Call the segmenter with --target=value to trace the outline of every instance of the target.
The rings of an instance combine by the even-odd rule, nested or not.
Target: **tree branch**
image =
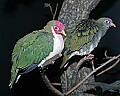
[[[120,59],[118,59],[114,64],[101,72],[96,75],[97,76],[98,76],[111,69],[117,65],[119,63]]]
[[[57,54],[57,55],[46,61],[42,66],[43,69],[49,65],[54,64],[55,60],[62,56],[62,54]]]
[[[86,19],[88,18],[90,13],[96,6],[101,0],[65,0],[62,5],[61,11],[60,11],[58,19],[59,20],[63,22],[65,26],[67,32],[69,32],[69,31],[73,26],[74,28],[74,26],[78,21],[78,20],[82,19]]]
[[[118,56],[115,56],[106,62],[104,63],[100,66],[94,70],[90,73],[81,81],[74,87],[69,91],[65,94],[68,95],[76,89],[86,80],[91,76],[97,71],[108,64],[114,60],[118,59],[120,57],[120,53]],[[118,63],[118,62],[117,61],[117,63]]]
[[[75,90],[84,82],[91,76],[100,69],[102,68],[111,62],[117,59],[118,59],[112,66],[112,67],[107,68],[107,70],[100,72],[101,75],[102,73],[108,71],[108,69],[113,68],[113,67],[119,63],[120,59],[120,53],[118,56],[110,57],[110,59],[97,68],[95,69],[91,72],[82,80],[80,82],[67,92],[68,89],[66,89],[66,93],[63,93],[56,89],[51,83],[48,78],[44,73],[45,72],[40,72],[41,75],[43,80],[48,88],[54,93],[59,96],[67,96]],[[65,78],[66,82],[67,82],[66,78],[68,77],[66,75]],[[83,58],[82,61],[83,63]],[[79,62],[81,62],[80,60]]]
[[[42,78],[47,87],[55,94],[59,96],[64,96],[64,94],[62,93],[53,86],[52,85],[48,78],[44,73],[45,72],[40,72]],[[41,69],[40,68],[40,70],[41,70]]]
[[[79,20],[83,19],[87,19],[89,16],[89,14],[96,6],[101,0],[64,0],[63,5],[62,3],[62,7],[59,14],[58,20],[59,20],[65,25],[65,29],[66,33],[68,33],[69,35],[70,30],[74,27]],[[71,65],[73,65],[73,66],[70,66],[67,70],[65,74],[62,74],[61,79],[62,91],[65,92],[67,91],[65,90],[70,90],[74,85],[76,83],[80,81],[91,72],[91,69],[89,68],[85,68],[85,67],[80,70],[77,76],[78,77],[75,77],[77,73],[76,70],[76,66],[74,66],[75,65],[77,64],[75,63]],[[72,96],[72,95],[74,96],[78,94],[80,94],[82,95],[82,93],[80,93],[80,90],[86,90],[84,89],[89,88],[92,86],[88,86],[84,85],[75,92],[74,90],[74,93],[70,95]],[[94,77],[91,77],[88,82],[94,81]],[[72,78],[76,78],[76,81],[72,81],[75,80]],[[83,94],[85,94],[84,92]]]

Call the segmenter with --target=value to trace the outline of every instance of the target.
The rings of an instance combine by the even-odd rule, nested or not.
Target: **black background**
[[[57,2],[59,5],[59,10],[63,1],[64,0],[1,0],[0,3],[0,52],[0,62],[0,96],[39,96],[37,95],[46,96],[55,96],[52,92],[48,90],[43,82],[39,73],[38,69],[34,70],[31,72],[22,76],[17,84],[16,83],[11,91],[10,90],[8,86],[9,84],[10,75],[10,71],[12,63],[11,62],[11,54],[14,47],[16,41],[25,35],[33,31],[33,30],[37,30],[43,28],[49,20],[52,20],[52,15],[49,9],[50,8],[44,8],[44,3],[50,3],[53,9],[54,12],[56,4]],[[102,57],[105,50],[109,50],[107,54],[111,56],[120,54],[120,4],[120,0],[101,0],[101,1],[96,8],[91,12],[90,17],[90,18],[97,19],[100,17],[108,17],[112,18],[117,27],[118,28],[110,28],[106,35],[104,36],[99,44],[98,48],[96,48],[95,52],[95,56],[98,57]],[[112,69],[101,76],[97,77],[97,81],[100,81],[110,83],[120,79],[120,65],[118,65]],[[49,72],[49,77],[54,81],[59,81],[59,71],[54,68],[50,68],[48,74]],[[57,16],[59,12],[58,10]],[[60,89],[59,86],[58,89]]]

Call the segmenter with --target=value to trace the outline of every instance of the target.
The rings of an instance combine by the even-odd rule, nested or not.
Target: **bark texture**
[[[69,30],[73,27],[74,27],[74,26],[78,20],[88,18],[90,13],[96,6],[101,0],[64,0],[60,13],[58,19],[59,20],[64,23],[65,27],[67,33],[69,34]],[[73,64],[67,69],[68,70],[63,73],[65,74],[62,74],[61,79],[62,89],[63,93],[65,93],[69,91],[71,89],[79,82],[88,75],[91,71],[91,69],[89,68],[83,67],[78,73],[77,75],[76,68],[76,64],[78,63],[75,63]],[[82,92],[89,89],[90,87],[88,85],[84,85],[84,83],[92,82],[94,81],[94,77],[92,77],[87,80],[74,91],[71,93],[67,95],[72,96],[91,96],[93,95],[82,93]]]
[[[68,32],[68,30],[72,28],[76,23],[79,19],[83,19],[88,18],[90,13],[96,6],[101,0],[64,0],[64,2],[63,2],[61,10],[59,14],[58,20],[62,21],[64,23],[66,31]]]

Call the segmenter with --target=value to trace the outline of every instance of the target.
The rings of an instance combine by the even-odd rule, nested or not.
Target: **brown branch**
[[[68,82],[67,81],[67,74],[65,70],[64,75],[65,73],[65,80],[66,86],[65,90],[66,88],[65,92],[69,91],[67,89]]]
[[[96,75],[97,76],[98,76],[111,69],[117,65],[119,63],[120,59],[118,59],[114,64],[101,72]]]
[[[57,3],[55,11],[53,15],[53,19],[54,21],[57,11],[58,7],[58,3]]]
[[[63,93],[66,93],[68,90],[67,85],[68,87],[67,75],[65,70],[64,72],[63,75],[64,73],[64,78],[62,78],[61,84],[62,85],[64,81],[65,86],[64,87],[62,86],[61,85],[62,89]],[[64,79],[64,80],[63,81],[63,79]]]
[[[57,86],[61,86],[61,83],[50,83],[53,85]]]
[[[62,54],[57,54],[57,55],[46,61],[42,66],[43,69],[49,65],[54,64],[55,60],[62,56]]]
[[[94,70],[90,73],[81,81],[69,91],[66,93],[65,94],[66,96],[70,94],[71,93],[76,89],[86,80],[91,76],[97,71],[108,64],[112,61],[118,59],[120,57],[120,53],[118,56],[115,56],[106,62],[104,63],[100,66]]]
[[[75,26],[78,21],[78,20],[82,19],[86,19],[88,18],[90,13],[96,6],[101,0],[64,0],[64,2],[63,2],[61,10],[59,14],[58,20],[62,21],[64,24],[67,32],[69,32],[69,30],[73,27]]]
[[[85,60],[86,62],[86,58],[84,57],[81,59],[80,59],[76,66],[76,69],[79,69],[81,65],[82,65]]]
[[[112,57],[113,56],[108,56],[107,53],[107,49],[104,54],[105,56],[106,57],[102,59],[111,59]]]
[[[96,6],[101,0],[64,0],[64,3],[63,1],[62,7],[59,14],[58,20],[59,20],[65,25],[65,29],[66,33],[70,34],[70,30],[79,22],[79,20],[83,19],[87,19],[89,16],[89,12],[90,14],[91,10],[95,8]],[[80,71],[78,75],[77,76],[77,77],[75,77],[76,75],[77,71],[76,73],[76,66],[71,66],[67,69],[66,73],[67,77],[67,81],[68,83],[65,82],[65,74],[62,74],[61,79],[61,83],[63,92],[65,93],[66,93],[65,91],[67,90],[65,89],[70,90],[74,85],[73,83],[75,82],[71,82],[75,79],[73,79],[74,77],[76,78],[75,84],[76,83],[80,81],[91,72],[91,69],[89,68],[84,68],[81,70]],[[77,91],[70,96],[74,95],[72,96],[79,94],[80,94],[80,90],[86,90],[84,89],[89,88],[85,86],[87,85],[84,86],[83,84],[83,88],[78,88],[80,89],[76,90]],[[91,77],[88,82],[93,81],[95,80],[93,78],[95,77]],[[70,39],[73,37],[69,38]],[[75,64],[70,64],[73,65]],[[67,49],[69,49],[68,47]],[[67,87],[66,85],[67,83]]]
[[[54,16],[53,11],[51,5],[49,3],[45,3],[44,6],[45,7],[49,7],[50,9],[50,11],[53,17],[53,14]]]
[[[59,96],[64,96],[64,94],[62,93],[53,86],[52,85],[48,78],[44,73],[45,72],[40,72],[41,75],[44,82],[49,89],[55,94]]]
[[[54,20],[57,12],[58,7],[58,3],[57,2],[56,8],[54,14],[51,6],[49,3],[45,3],[44,6],[45,7],[49,7],[51,13],[53,17],[53,21]]]

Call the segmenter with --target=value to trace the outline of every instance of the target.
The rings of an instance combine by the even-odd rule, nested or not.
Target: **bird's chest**
[[[98,32],[93,36],[92,40],[87,43],[79,50],[80,54],[80,55],[84,55],[89,54],[97,47],[99,42],[100,42],[100,39],[103,38],[101,37],[105,35],[101,33],[103,32],[100,31]]]
[[[64,41],[62,37],[63,36],[54,36],[53,41],[54,39],[53,51],[51,52],[50,53],[45,59],[40,62],[40,64],[38,64],[38,67],[45,63],[45,61],[46,61],[57,55],[61,53],[64,47]]]
[[[61,53],[64,47],[64,41],[61,35],[57,35],[59,36],[55,36],[53,39],[54,41],[53,54],[57,55],[57,54]]]
[[[62,37],[63,36],[57,35],[59,36],[54,36],[53,41],[54,39],[53,51],[51,52],[50,53],[46,58],[46,60],[47,60],[55,56],[56,55],[61,53],[64,47],[64,41]]]

